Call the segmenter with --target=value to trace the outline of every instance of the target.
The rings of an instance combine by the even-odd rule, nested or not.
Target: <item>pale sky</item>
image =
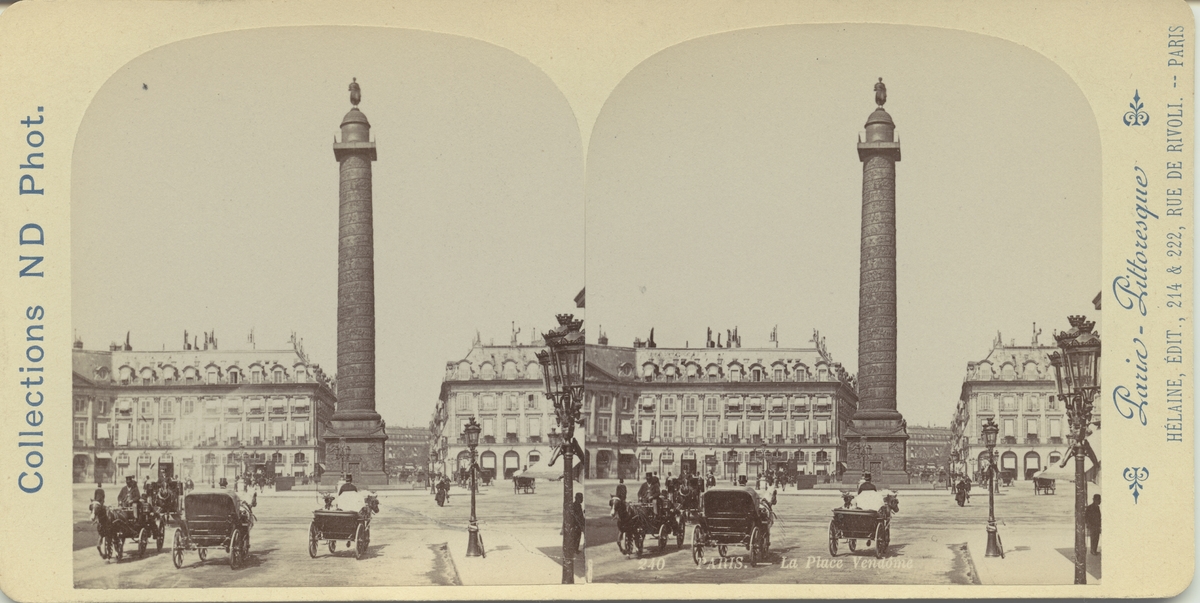
[[[88,349],[104,349],[130,332],[134,349],[180,349],[184,329],[193,334],[215,329],[221,349],[250,349],[246,337],[253,327],[259,349],[285,349],[292,330],[303,338],[306,352],[330,374],[336,371],[338,168],[331,146],[349,104],[348,84],[357,76],[379,157],[373,165],[377,336],[377,408],[391,425],[428,424],[447,362],[463,358],[479,329],[484,341],[508,342],[514,320],[523,342],[554,323],[554,313],[574,311],[573,298],[583,285],[583,163],[578,126],[564,97],[542,72],[510,51],[465,38],[412,31],[322,27],[254,30],[195,39],[159,48],[127,64],[99,90],[81,126],[74,158],[72,224],[74,328]]]
[[[949,425],[968,362],[985,358],[998,331],[1021,346],[1031,343],[1033,322],[1043,331],[1039,341],[1053,343],[1052,330],[1068,328],[1067,314],[1083,313],[1099,319],[1090,302],[1100,288],[1100,141],[1091,108],[1073,83],[1047,59],[1009,42],[967,33],[929,28],[831,25],[775,27],[716,35],[669,48],[640,64],[611,94],[593,130],[588,155],[587,241],[588,321],[593,331],[602,325],[613,345],[630,345],[635,336],[645,339],[653,326],[659,347],[703,346],[707,326],[718,332],[738,326],[745,347],[767,347],[770,330],[778,324],[781,347],[806,347],[818,328],[835,360],[856,371],[862,168],[856,152],[857,137],[875,106],[873,85],[882,76],[903,154],[897,169],[898,288],[898,408],[911,424]]]
[[[362,28],[282,28],[217,35],[161,47],[129,63],[100,89],[80,129],[73,164],[73,327],[89,349],[103,349],[130,331],[134,349],[179,348],[183,333],[215,329],[223,349],[241,349],[252,327],[260,348],[283,348],[294,329],[315,361],[331,373],[336,369],[337,166],[330,145],[349,104],[346,85],[357,76],[380,159],[374,165],[378,410],[391,425],[427,423],[447,362],[465,356],[477,328],[485,341],[507,342],[515,320],[523,343],[573,306],[572,297],[587,282],[591,340],[602,326],[613,345],[628,345],[654,327],[659,346],[703,345],[705,330],[738,327],[746,347],[765,346],[775,324],[783,346],[805,346],[819,328],[832,355],[853,372],[856,366],[861,167],[854,146],[873,105],[873,83],[883,76],[904,156],[897,169],[899,281],[899,410],[914,424],[948,424],[968,361],[984,358],[997,331],[1025,345],[1036,320],[1045,343],[1073,312],[1096,315],[1089,302],[1100,288],[1099,142],[1091,109],[1076,87],[1049,60],[1008,42],[949,30],[856,26],[779,26],[701,38],[649,57],[613,91],[591,133],[586,178],[578,124],[561,92],[525,59],[489,44],[441,34]]]

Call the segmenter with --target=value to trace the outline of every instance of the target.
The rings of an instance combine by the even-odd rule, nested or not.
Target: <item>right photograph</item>
[[[1006,40],[941,28],[832,23],[751,29],[700,38],[662,50],[631,71],[613,91],[596,120],[587,152],[586,263],[588,341],[585,366],[586,565],[593,582],[1093,585],[1102,581],[1099,371],[1102,294],[1100,138],[1093,110],[1075,82],[1046,57]]]

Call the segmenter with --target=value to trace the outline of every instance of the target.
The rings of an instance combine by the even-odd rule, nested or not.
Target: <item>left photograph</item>
[[[72,165],[71,245],[73,329],[73,574],[76,589],[544,584],[584,582],[582,474],[586,465],[581,426],[584,283],[584,166],[579,126],[561,91],[531,62],[497,46],[458,36],[395,29],[310,27],[249,30],[196,38],[153,49],[116,72],[95,94],[79,130]]]

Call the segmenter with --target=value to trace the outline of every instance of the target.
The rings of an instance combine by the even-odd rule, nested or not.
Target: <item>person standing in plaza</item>
[[[585,525],[585,517],[583,507],[583,493],[575,493],[575,498],[571,508],[572,516],[571,551],[580,552],[581,538],[583,534]]]
[[[94,501],[102,505],[105,503],[105,492],[101,482],[97,481],[96,488],[93,498]]]
[[[1092,555],[1098,555],[1098,543],[1101,531],[1101,513],[1100,506],[1101,498],[1099,494],[1093,495],[1093,503],[1087,506],[1085,512],[1085,522],[1090,543],[1090,550]]]

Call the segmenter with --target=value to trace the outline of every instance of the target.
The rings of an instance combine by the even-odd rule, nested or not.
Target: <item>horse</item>
[[[97,549],[101,558],[106,559],[110,558],[112,553],[112,542],[111,538],[112,526],[113,521],[107,509],[103,503],[94,500],[89,503],[89,522],[97,526],[98,540],[97,545]]]
[[[610,495],[610,516],[617,519],[618,534],[617,543],[619,549],[624,555],[629,555],[636,545],[636,553],[638,557],[642,555],[644,540],[647,529],[650,524],[650,519],[646,508],[641,505],[628,503],[614,495]]]

